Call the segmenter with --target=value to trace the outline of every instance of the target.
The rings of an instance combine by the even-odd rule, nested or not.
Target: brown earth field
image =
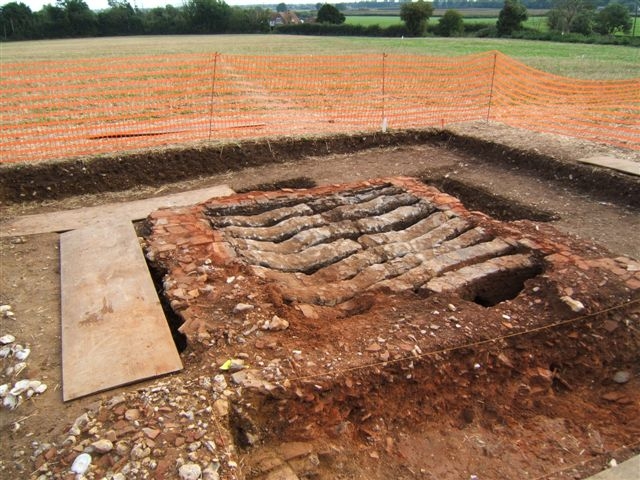
[[[558,248],[567,265],[549,260],[515,287],[507,281],[488,286],[492,299],[449,292],[434,294],[421,290],[365,292],[340,306],[311,307],[293,302],[242,263],[213,264],[209,278],[216,294],[192,307],[211,316],[203,335],[175,333],[185,368],[178,373],[63,403],[61,376],[59,233],[0,238],[0,304],[12,307],[0,314],[0,336],[9,334],[30,351],[24,370],[16,371],[15,352],[1,358],[0,383],[12,387],[20,378],[42,381],[48,390],[26,399],[14,409],[0,408],[0,477],[77,479],[70,466],[80,453],[89,452],[93,461],[84,478],[131,479],[195,478],[246,479],[581,479],[640,452],[640,284],[637,269],[640,252],[640,177],[578,162],[587,157],[612,157],[640,163],[640,153],[558,136],[523,131],[496,124],[472,123],[441,131],[400,132],[307,139],[276,139],[40,164],[0,166],[1,222],[20,216],[133,200],[227,183],[236,193],[282,189],[292,195],[372,179],[406,177],[459,198],[471,215],[498,236],[516,235]],[[154,246],[153,218],[135,225],[148,254]],[[179,326],[185,313],[176,303],[167,313],[172,328]],[[151,265],[160,290],[169,263]],[[287,320],[287,326],[273,331],[263,326],[275,316]],[[231,371],[219,369],[229,358],[234,360]],[[582,309],[565,299],[582,300]]]

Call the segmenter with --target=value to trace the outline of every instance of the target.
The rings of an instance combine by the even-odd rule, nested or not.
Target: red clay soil
[[[185,321],[181,329],[198,355],[217,367],[232,358],[233,381],[244,389],[242,400],[234,404],[231,425],[238,447],[246,449],[246,478],[332,478],[421,478],[446,479],[577,478],[606,464],[604,453],[637,451],[640,428],[640,382],[637,373],[640,264],[626,257],[611,258],[603,248],[566,237],[554,229],[525,221],[499,222],[478,212],[468,212],[456,199],[409,178],[391,178],[353,184],[271,192],[251,192],[206,202],[195,207],[154,212],[148,219],[147,256],[164,275],[165,293],[174,311]],[[494,255],[471,256],[467,247],[448,254],[455,262],[444,261],[447,243],[455,234],[435,243],[432,250],[444,249],[438,259],[448,265],[434,277],[428,276],[404,289],[390,283],[388,278],[339,298],[322,294],[327,287],[312,282],[304,292],[304,275],[274,260],[281,271],[275,272],[253,253],[259,242],[245,240],[274,227],[260,225],[277,205],[289,216],[297,206],[369,189],[394,187],[432,205],[437,212],[468,221],[467,235],[476,227],[490,234],[476,242],[506,242],[510,247]],[[537,266],[520,277],[506,266],[497,273],[486,266],[497,258],[510,259],[528,258]],[[276,447],[282,440],[303,442],[302,453],[289,459]],[[283,255],[295,264],[304,253],[292,251]],[[336,221],[336,210],[320,214]],[[484,273],[470,278],[478,265]],[[352,284],[361,276],[348,273]],[[396,225],[392,234],[407,229]]]

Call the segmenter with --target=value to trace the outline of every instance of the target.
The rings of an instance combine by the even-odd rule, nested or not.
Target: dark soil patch
[[[284,189],[302,189],[315,187],[317,184],[314,180],[308,177],[298,177],[290,179],[285,179],[272,182],[261,183],[253,186],[236,189],[237,193],[243,193],[253,191],[266,191]]]
[[[427,184],[432,185],[447,193],[460,199],[469,210],[475,210],[480,211],[502,221],[509,221],[526,219],[534,221],[549,222],[559,218],[556,214],[492,193],[487,189],[458,180],[445,177],[437,178],[431,178],[427,177],[422,179]]]

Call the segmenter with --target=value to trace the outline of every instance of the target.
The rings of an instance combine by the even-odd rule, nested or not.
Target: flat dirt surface
[[[232,312],[239,301],[252,305],[255,313],[273,300],[256,297],[246,272],[237,271],[215,313],[225,327],[212,341],[190,341],[181,355],[186,369],[172,376],[65,403],[61,402],[60,292],[58,233],[0,239],[0,304],[11,306],[12,315],[2,314],[0,335],[12,334],[15,343],[30,348],[25,369],[17,373],[14,353],[2,359],[1,384],[27,379],[42,381],[48,388],[14,408],[0,411],[1,438],[0,473],[8,478],[74,478],[69,466],[82,451],[89,451],[94,459],[86,478],[182,478],[190,468],[206,470],[202,478],[294,478],[555,479],[580,479],[640,451],[640,313],[637,288],[613,287],[590,276],[569,278],[566,294],[590,290],[598,302],[588,307],[588,318],[492,342],[476,343],[520,328],[509,300],[488,309],[456,297],[425,301],[399,296],[390,300],[385,316],[367,318],[366,311],[351,317],[325,316],[314,322],[300,315],[288,330],[273,333],[276,344],[240,342],[252,316]],[[588,187],[562,168],[588,155],[613,155],[636,161],[638,153],[519,132],[505,132],[492,148],[475,149],[462,142],[389,145],[347,153],[317,152],[242,169],[160,185],[139,185],[128,190],[3,205],[2,218],[142,198],[223,183],[238,191],[282,187],[307,187],[401,175],[415,177],[460,198],[469,210],[479,210],[506,222],[526,220],[529,227],[563,239],[586,258],[627,256],[640,259],[638,190],[619,199],[606,188]],[[310,381],[286,384],[286,394],[250,388],[219,368],[230,356],[251,366],[263,362],[288,380],[298,364]],[[431,353],[437,344],[427,342],[413,361],[381,357],[398,328],[430,341],[459,324],[469,347]],[[508,159],[514,147],[557,160],[559,169],[546,172]],[[356,342],[371,348],[362,352],[372,366],[350,370],[339,352],[356,353]],[[572,318],[570,310],[548,310],[558,321]],[[469,126],[460,135],[494,136]],[[598,305],[612,309],[598,315]],[[239,334],[230,337],[229,325]]]

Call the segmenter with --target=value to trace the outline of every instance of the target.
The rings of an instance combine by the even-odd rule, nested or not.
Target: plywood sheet
[[[225,184],[217,186],[135,201],[120,203],[114,203],[91,207],[40,214],[22,216],[0,224],[0,237],[27,235],[54,232],[63,232],[80,228],[97,223],[110,222],[115,218],[126,219],[130,221],[145,219],[151,212],[164,207],[173,207],[190,205],[216,197],[230,195],[235,192]]]
[[[133,226],[129,221],[121,221],[90,226],[62,234],[60,238],[61,273],[62,348],[63,398],[66,401],[100,391],[182,369],[182,364],[158,298]]]
[[[640,176],[640,162],[608,156],[599,156],[595,157],[592,157],[580,159],[580,162],[607,168],[612,169],[636,176]]]

